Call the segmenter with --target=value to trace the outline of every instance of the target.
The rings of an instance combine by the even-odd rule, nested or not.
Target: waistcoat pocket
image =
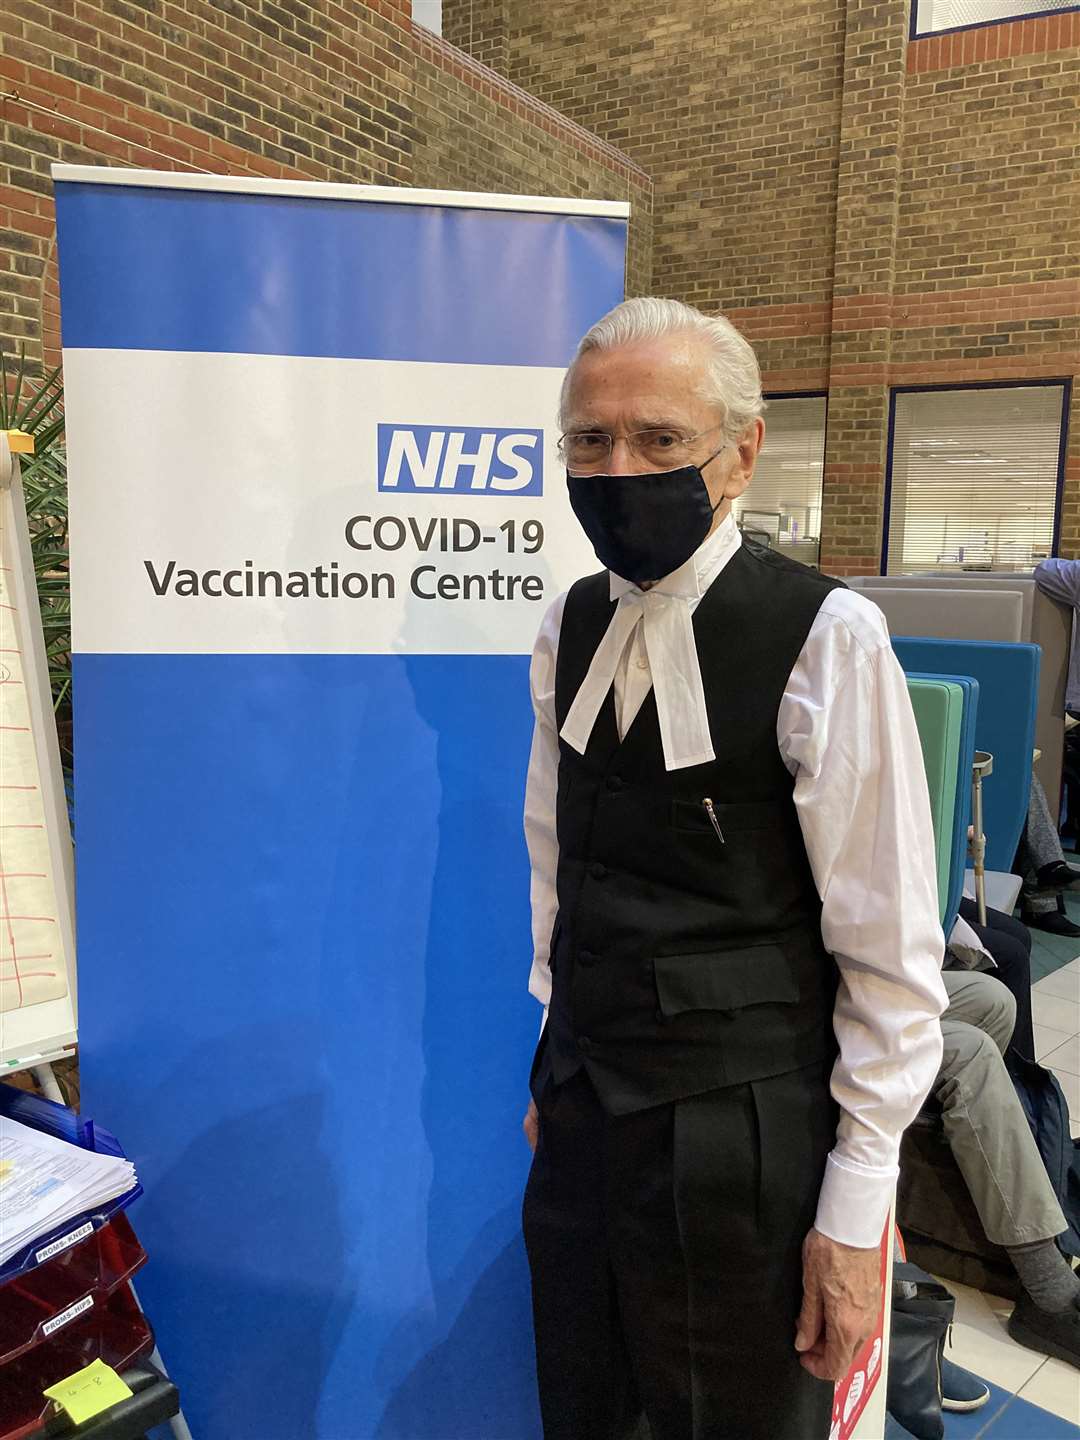
[[[660,1010],[668,1018],[694,1011],[733,1011],[764,1003],[795,1004],[799,998],[799,985],[792,958],[779,945],[760,945],[737,950],[700,952],[655,957],[653,965]]]
[[[769,828],[782,824],[790,807],[790,802],[764,801],[735,803],[719,801],[705,788],[701,799],[692,801],[678,800],[671,801],[670,822],[673,828],[680,831],[709,833],[713,831],[712,821],[704,801],[706,793],[711,796],[712,809],[723,832],[738,833]]]

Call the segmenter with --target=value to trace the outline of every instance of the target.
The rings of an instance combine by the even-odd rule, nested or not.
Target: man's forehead
[[[704,369],[707,361],[707,350],[701,337],[686,333],[677,333],[632,341],[602,349],[587,350],[574,368],[586,374],[596,371],[630,372],[658,376],[685,376],[690,372]]]
[[[567,396],[567,408],[576,422],[585,422],[616,405],[629,418],[642,427],[691,417],[701,409],[706,367],[706,355],[696,337],[672,336],[585,353],[572,369]]]

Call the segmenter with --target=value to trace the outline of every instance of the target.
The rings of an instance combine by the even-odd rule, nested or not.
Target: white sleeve
[[[566,594],[555,599],[544,618],[534,648],[530,670],[530,687],[535,720],[527,777],[524,811],[524,825],[531,869],[530,891],[532,915],[533,957],[529,991],[546,1007],[551,995],[551,978],[548,962],[549,945],[557,909],[556,882],[558,847],[555,825],[559,754],[555,709],[555,674],[559,635]]]
[[[900,1136],[920,1108],[937,1074],[943,1050],[939,1018],[948,1001],[940,978],[944,941],[938,915],[934,838],[921,747],[903,672],[891,648],[883,616],[868,600],[849,591],[838,591],[825,602],[790,679],[780,710],[778,735],[782,756],[795,774],[794,796],[813,876],[822,901],[822,936],[840,971],[834,1026],[840,1052],[832,1074],[832,1092],[841,1109],[836,1145],[828,1159],[815,1225],[823,1234],[854,1247],[878,1245],[897,1175]]]

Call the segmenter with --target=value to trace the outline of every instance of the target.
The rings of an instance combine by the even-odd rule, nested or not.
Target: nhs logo
[[[540,496],[543,491],[543,431],[538,429],[488,429],[465,427],[378,424],[378,487],[379,491],[423,493],[450,492],[507,496]]]

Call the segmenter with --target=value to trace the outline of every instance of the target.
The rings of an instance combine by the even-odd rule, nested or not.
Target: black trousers
[[[813,1222],[827,1154],[835,1142],[837,1113],[828,1091],[829,1067],[819,1066],[618,1117],[608,1116],[583,1070],[558,1088],[548,1079],[537,1086],[541,1131],[524,1199],[524,1233],[532,1277],[539,1388],[545,1440],[620,1440],[651,1435],[652,1440],[827,1440],[834,1386],[811,1377],[799,1364],[793,1343],[802,1295],[801,1246]]]
[[[1032,937],[1026,926],[1010,915],[988,908],[986,927],[978,923],[976,901],[965,898],[960,901],[960,914],[972,926],[982,943],[994,959],[998,968],[991,973],[1011,991],[1016,1003],[1016,1020],[1010,1047],[1030,1062],[1035,1060],[1032,1021],[1032,1002],[1030,961]]]

